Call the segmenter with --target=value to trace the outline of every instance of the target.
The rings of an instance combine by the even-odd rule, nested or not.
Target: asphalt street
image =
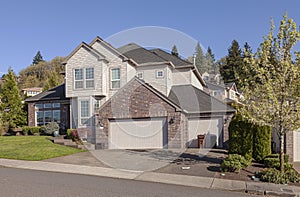
[[[165,196],[200,196],[212,196],[219,197],[228,196],[232,197],[245,196],[251,196],[249,195],[240,193],[218,190],[213,190],[181,186],[147,182],[131,180],[108,178],[101,177],[72,174],[48,172],[41,171],[10,168],[0,167],[0,189],[2,197],[8,197],[12,196],[16,197],[37,196]]]

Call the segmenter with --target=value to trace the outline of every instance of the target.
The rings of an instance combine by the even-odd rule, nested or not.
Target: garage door
[[[300,130],[296,131],[294,131],[294,149],[293,147],[294,151],[294,162],[300,162]]]
[[[114,120],[110,121],[109,134],[109,149],[152,149],[163,148],[164,144],[166,144],[167,136],[167,130],[165,122],[165,118],[153,118],[149,119],[130,119]]]
[[[191,148],[197,148],[198,144],[197,135],[201,134],[205,134],[206,135],[205,142],[205,148],[211,148],[215,146],[222,147],[222,119],[220,118],[204,119],[196,118],[192,118],[194,119],[189,119],[189,128],[188,147]]]

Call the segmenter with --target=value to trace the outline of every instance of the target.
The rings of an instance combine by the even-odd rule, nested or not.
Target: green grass
[[[46,139],[46,136],[0,136],[0,158],[12,159],[37,161],[56,157],[68,155],[80,152],[84,152],[81,150],[52,143],[51,141]]]

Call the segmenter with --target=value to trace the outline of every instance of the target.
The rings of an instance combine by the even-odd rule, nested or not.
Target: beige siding
[[[131,65],[128,63],[126,64],[127,72],[127,83],[129,81],[136,76],[136,71],[135,67]]]
[[[173,85],[173,81],[172,76],[173,76],[172,73],[172,69],[169,67],[167,67],[167,77],[166,75],[167,79],[167,94],[168,96],[170,92]]]
[[[189,125],[189,135],[188,139],[189,147],[194,147],[192,148],[198,147],[198,144],[197,135],[204,134],[206,135],[205,142],[205,147],[208,148],[212,148],[214,145],[222,147],[222,130],[223,126],[222,122],[222,118],[218,118],[204,119],[194,118],[196,119],[189,119],[188,123]]]
[[[98,61],[96,57],[85,49],[84,48],[80,48],[68,61],[66,65],[66,97],[70,98],[71,97],[77,97],[89,95],[102,95],[102,86],[101,82],[102,74],[102,65],[101,61]],[[94,87],[93,89],[89,89],[75,90],[74,85],[74,69],[78,69],[79,68],[94,68]]]
[[[203,87],[201,83],[197,77],[196,77],[195,73],[191,70],[190,72],[191,76],[191,84],[195,87],[201,90],[203,90]]]
[[[172,77],[173,85],[182,85],[191,84],[191,75],[190,73],[191,69],[189,68],[185,69],[174,69],[173,72]]]
[[[168,67],[167,69],[168,65],[156,65],[152,66],[143,66],[137,67],[137,72],[143,72],[143,74],[144,80],[163,94],[167,96],[168,90],[167,86],[167,82],[168,76],[167,77],[168,71],[167,73]],[[164,74],[163,78],[157,78],[156,76],[156,72],[160,70],[164,72]]]

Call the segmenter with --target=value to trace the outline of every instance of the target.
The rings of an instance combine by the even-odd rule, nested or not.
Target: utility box
[[[198,143],[198,148],[204,148],[205,137],[205,133],[204,135],[197,135]]]

